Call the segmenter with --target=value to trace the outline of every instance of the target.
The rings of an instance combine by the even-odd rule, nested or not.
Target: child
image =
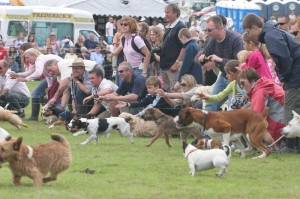
[[[10,70],[16,72],[17,73],[21,72],[21,70],[19,64],[14,60],[13,56],[11,56],[8,58],[8,62]]]
[[[168,115],[174,116],[178,114],[178,110],[174,109],[161,97],[157,94],[157,90],[161,88],[161,84],[159,78],[155,76],[150,76],[146,81],[146,85],[148,94],[141,101],[126,103],[128,102],[119,102],[116,106],[116,108],[131,107],[146,107],[136,115],[141,116],[143,116],[145,111],[149,108],[155,108],[159,109],[164,113]]]
[[[226,97],[231,94],[233,94],[232,99],[228,107],[232,110],[232,109],[247,108],[248,106],[248,100],[247,93],[241,89],[237,81],[240,72],[238,69],[239,65],[240,67],[241,62],[237,60],[231,60],[226,64],[224,68],[227,74],[226,76],[229,81],[231,81],[230,83],[223,91],[216,95],[207,96],[203,94],[198,94],[201,99],[205,99],[207,104],[208,103],[213,102],[217,102],[221,101]]]
[[[73,46],[69,48],[69,52],[65,55],[64,59],[71,59],[75,60],[77,57],[77,55],[75,53],[75,46]]]

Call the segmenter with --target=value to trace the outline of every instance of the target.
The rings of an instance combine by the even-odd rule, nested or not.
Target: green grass
[[[50,133],[54,132],[59,133],[67,137],[72,146],[73,162],[71,167],[60,175],[58,180],[44,185],[38,189],[33,188],[33,181],[25,176],[22,180],[22,186],[17,187],[12,184],[12,178],[6,162],[0,170],[0,198],[10,198],[51,199],[55,197],[64,199],[71,198],[102,198],[109,199],[113,198],[122,199],[134,198],[149,199],[184,198],[205,198],[209,199],[220,198],[224,199],[241,198],[245,199],[252,198],[278,198],[282,199],[300,197],[299,186],[299,176],[300,160],[299,155],[272,155],[264,159],[251,160],[252,153],[246,159],[242,159],[234,153],[226,174],[220,178],[215,177],[216,169],[196,173],[194,177],[188,175],[189,171],[187,161],[182,154],[181,143],[180,139],[171,138],[173,148],[168,148],[163,139],[158,139],[150,148],[144,147],[150,139],[136,137],[134,145],[130,144],[128,139],[120,136],[114,132],[108,137],[100,137],[98,146],[92,142],[84,146],[79,145],[88,135],[74,137],[61,126],[55,127],[52,131],[40,121],[39,122],[26,122],[29,127],[19,130],[7,123],[0,122],[0,126],[6,129],[14,136],[22,136],[25,144],[36,144],[50,140]],[[95,170],[94,175],[83,172],[87,169]],[[30,89],[37,83],[29,83]],[[29,116],[30,106],[25,112]]]

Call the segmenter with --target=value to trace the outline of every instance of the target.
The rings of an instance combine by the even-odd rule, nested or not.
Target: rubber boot
[[[32,115],[28,118],[25,120],[30,121],[38,121],[39,112],[40,110],[40,99],[38,98],[32,98]]]

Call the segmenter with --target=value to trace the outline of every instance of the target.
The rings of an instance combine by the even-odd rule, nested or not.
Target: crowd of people
[[[189,29],[179,20],[180,10],[176,4],[168,4],[165,8],[165,26],[161,22],[151,25],[145,21],[138,22],[134,17],[125,16],[117,20],[109,16],[106,26],[105,37],[100,38],[99,43],[94,40],[94,34],[90,34],[87,39],[80,35],[75,43],[68,34],[62,41],[57,41],[55,32],[51,32],[43,47],[38,46],[34,39],[35,35],[30,34],[26,43],[23,33],[19,33],[15,45],[10,47],[8,53],[4,47],[4,41],[0,40],[0,98],[1,106],[8,106],[17,111],[20,117],[25,117],[24,108],[29,104],[30,94],[26,82],[40,79],[38,86],[31,92],[32,114],[28,120],[38,120],[40,104],[51,103],[57,103],[75,113],[86,114],[102,118],[117,116],[123,111],[142,116],[147,108],[153,107],[159,109],[168,115],[175,116],[182,106],[191,106],[211,111],[219,111],[221,106],[227,101],[229,110],[243,108],[261,112],[267,105],[270,109],[267,121],[269,125],[268,131],[275,141],[280,138],[282,128],[292,119],[292,110],[300,113],[299,89],[300,85],[300,47],[298,38],[300,27],[300,17],[289,20],[289,16],[280,16],[277,23],[271,20],[265,23],[260,17],[253,14],[247,15],[242,23],[246,33],[242,34],[226,29],[226,18],[221,15],[213,16],[207,19],[206,29],[202,31],[194,22]],[[278,153],[300,153],[299,138],[289,138],[280,140]],[[205,107],[189,100],[196,92],[197,88],[203,86],[212,86],[211,95],[199,95],[206,103]],[[103,66],[105,62],[103,51],[111,51],[112,59],[112,78],[106,78]]]

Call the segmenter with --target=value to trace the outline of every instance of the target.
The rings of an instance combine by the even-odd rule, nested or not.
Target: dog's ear
[[[54,108],[56,105],[54,103],[50,103],[52,104],[49,104],[49,108]]]
[[[22,143],[22,137],[19,137],[13,144],[13,150],[18,151],[19,151]]]
[[[11,140],[11,138],[13,137],[9,136],[4,139],[7,141]]]

